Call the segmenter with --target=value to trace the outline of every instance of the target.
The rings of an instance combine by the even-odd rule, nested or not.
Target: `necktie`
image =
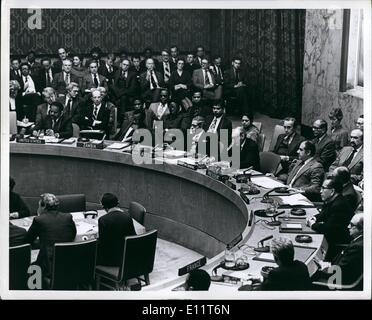
[[[169,79],[170,75],[169,63],[166,63],[165,66],[165,75],[164,73],[165,77],[165,78],[166,83]]]
[[[46,80],[47,86],[49,86],[51,82],[50,75],[48,71],[46,73]]]
[[[215,117],[212,122],[210,126],[208,131],[210,132],[214,132],[216,127],[217,119],[216,117]]]
[[[220,78],[223,79],[223,78],[222,69],[221,71],[220,67],[217,67]]]
[[[25,76],[25,83],[29,82],[28,81],[28,76]]]
[[[55,125],[55,121],[53,118],[52,120],[52,130],[54,130]]]
[[[67,86],[69,83],[69,74],[66,73],[65,76],[65,82]]]
[[[67,112],[70,116],[71,110],[71,104],[72,100],[70,99],[68,99],[66,107]]]
[[[346,166],[350,165],[351,161],[353,160],[354,156],[357,151],[357,149],[353,148],[353,150],[349,156],[342,165],[348,167]]]
[[[93,117],[96,121],[97,118],[98,112],[98,106],[95,106],[94,109],[93,113]]]
[[[298,169],[296,173],[293,177],[289,184],[289,187],[293,187],[293,183],[294,183],[297,177],[299,172],[304,164],[304,163],[302,160],[297,167]]]
[[[153,71],[151,71],[150,81],[151,83],[151,89],[155,89],[157,86],[153,75]]]
[[[236,84],[240,82],[239,71],[240,70],[236,70],[235,73],[235,80]]]
[[[96,87],[100,86],[99,85],[98,79],[97,78],[97,74],[94,74],[94,82]]]
[[[209,77],[208,74],[208,70],[205,70],[205,85],[209,85],[210,83]]]

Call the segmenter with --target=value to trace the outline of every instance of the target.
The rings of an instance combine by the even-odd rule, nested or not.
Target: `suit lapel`
[[[288,146],[288,154],[291,154],[293,150],[297,145],[298,139],[298,135],[295,133],[291,142]]]
[[[360,162],[363,158],[363,146],[361,149],[355,156],[351,162],[349,166],[349,170],[350,169]]]
[[[311,161],[305,164],[299,171],[297,175],[296,181],[304,172],[306,172],[308,170],[309,170],[313,163],[313,160],[311,160]]]
[[[297,162],[294,168],[289,172],[288,179],[287,178],[288,182],[291,182],[294,176],[295,176],[301,165],[300,166],[300,162]]]

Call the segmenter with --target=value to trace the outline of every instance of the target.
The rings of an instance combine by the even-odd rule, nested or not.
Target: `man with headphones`
[[[37,209],[38,216],[34,218],[32,224],[27,233],[25,239],[25,243],[29,243],[32,244],[38,237],[40,244],[40,251],[35,264],[40,266],[42,270],[43,280],[48,277],[50,280],[53,255],[54,243],[66,242],[70,242],[74,241],[76,234],[76,227],[74,222],[70,213],[63,213],[58,210],[59,202],[58,198],[53,194],[49,193],[45,193],[40,196],[38,211]]]

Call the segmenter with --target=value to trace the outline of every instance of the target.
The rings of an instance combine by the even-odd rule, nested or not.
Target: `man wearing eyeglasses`
[[[323,166],[325,171],[327,172],[331,164],[335,161],[336,157],[336,145],[332,138],[327,134],[328,126],[327,122],[323,119],[319,119],[314,121],[312,129],[313,129],[313,133],[314,137],[313,142],[316,147],[316,152],[315,157]]]
[[[176,68],[176,64],[172,61],[170,59],[170,54],[168,50],[169,49],[163,49],[161,53],[162,58],[162,62],[160,64],[160,68],[159,70],[162,75],[163,75],[164,79],[165,85],[168,86],[171,74]]]
[[[329,171],[333,171],[336,167],[343,166],[347,167],[349,169],[351,176],[351,180],[354,184],[358,184],[363,178],[363,137],[364,135],[362,129],[354,129],[350,135],[350,146],[346,146],[342,148],[336,160],[332,164]]]
[[[357,213],[352,218],[348,226],[349,234],[352,239],[350,243],[340,254],[336,256],[332,263],[319,260],[315,260],[320,270],[314,275],[312,280],[328,279],[332,275],[329,268],[332,266],[338,266],[341,268],[342,284],[349,285],[355,282],[363,273],[363,230],[364,220],[363,213]],[[362,289],[361,287],[354,289]]]
[[[315,231],[324,235],[328,244],[328,249],[325,258],[326,261],[332,261],[340,251],[340,244],[348,244],[350,241],[350,236],[348,230],[348,226],[352,217],[354,212],[350,204],[342,195],[343,187],[339,180],[331,179],[326,179],[323,183],[321,189],[321,197],[324,203],[321,212],[317,215],[307,219],[307,224]]]
[[[130,71],[130,63],[129,59],[123,59],[120,65],[120,70],[117,71],[114,77],[114,85],[111,87],[110,94],[112,100],[118,109],[118,123],[121,124],[124,118],[125,112],[129,111],[132,104],[134,98],[138,92],[138,84],[135,71]]]
[[[160,90],[165,87],[164,78],[162,74],[155,69],[155,60],[149,57],[146,61],[146,66],[147,70],[140,75],[140,79],[141,98],[147,103],[156,102],[160,102]]]

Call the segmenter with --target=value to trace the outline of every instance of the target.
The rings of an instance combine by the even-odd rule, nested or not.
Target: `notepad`
[[[264,177],[252,177],[251,180],[255,185],[265,188],[269,189],[278,187],[282,187],[285,186],[284,184],[270,178],[266,177],[262,176]]]
[[[284,196],[279,196],[280,201],[282,205],[296,206],[309,207],[313,207],[314,205],[302,195],[300,194],[292,194],[294,195]]]
[[[73,144],[76,140],[76,138],[68,138],[70,139],[65,139],[59,142],[62,144]]]
[[[130,144],[129,142],[125,142],[123,143],[114,143],[106,147],[106,149],[119,150],[123,149],[129,146]]]
[[[283,229],[296,230],[302,230],[302,224],[300,223],[285,223],[281,225],[282,230]]]
[[[275,263],[275,260],[273,254],[269,252],[267,253],[264,252],[259,254],[255,257],[252,259],[254,260],[268,262]]]

